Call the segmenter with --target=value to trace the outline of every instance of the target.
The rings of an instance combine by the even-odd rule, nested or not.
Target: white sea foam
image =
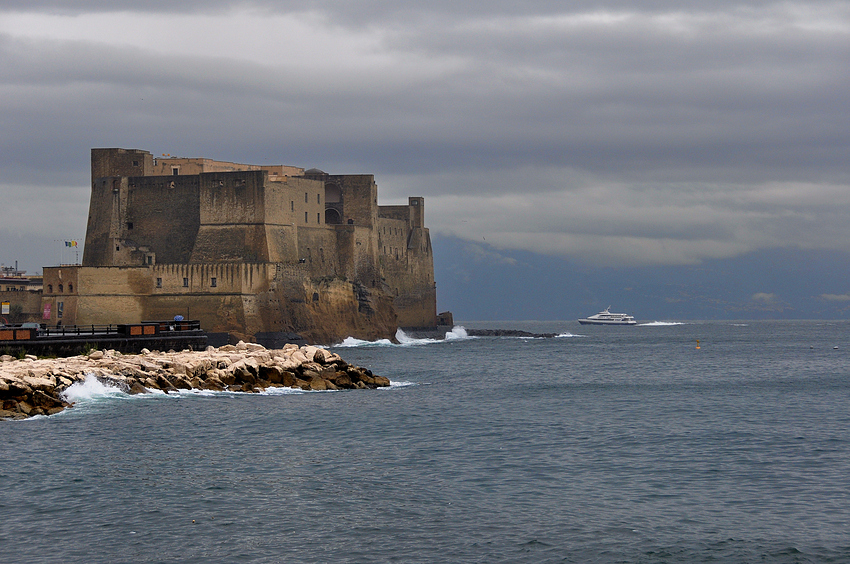
[[[105,384],[92,374],[88,374],[83,382],[77,382],[73,384],[60,395],[68,402],[75,402],[99,398],[108,397],[123,396],[128,395],[118,387]]]
[[[334,347],[339,348],[368,347],[400,347],[417,346],[433,344],[449,341],[471,339],[463,326],[454,326],[452,330],[446,333],[445,339],[423,338],[415,338],[410,336],[400,328],[397,331],[395,336],[397,344],[387,339],[382,339],[374,341],[363,340],[352,337],[348,337]]]
[[[432,344],[438,342],[438,339],[424,338],[413,338],[409,336],[400,328],[398,328],[395,336],[397,340],[401,346],[414,346]]]
[[[390,387],[381,387],[376,389],[381,390],[389,390],[397,388],[409,387],[419,385],[415,382],[401,381],[390,381]]]
[[[654,322],[642,323],[638,326],[648,327],[669,326],[685,325],[681,322],[678,322],[652,321]]]
[[[568,338],[579,337],[583,337],[583,335],[576,335],[569,332],[565,332],[555,336],[555,338]]]
[[[464,326],[456,325],[450,331],[445,334],[445,340],[457,340],[468,339],[470,338]]]
[[[369,341],[353,338],[355,337],[348,337],[339,344],[334,346],[338,348],[346,348],[368,346],[393,346],[393,343],[388,339],[383,339],[375,341]]]
[[[306,392],[299,388],[279,387],[269,387],[258,393],[261,395],[285,395],[302,394]],[[244,391],[239,393],[245,393]]]

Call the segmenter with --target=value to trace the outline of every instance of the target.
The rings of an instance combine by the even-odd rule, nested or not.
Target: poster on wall
[[[49,320],[51,317],[51,304],[47,302],[44,306],[43,315],[43,319]]]
[[[1,303],[0,304],[0,315],[9,315],[10,313],[10,302],[5,302],[5,301]]]

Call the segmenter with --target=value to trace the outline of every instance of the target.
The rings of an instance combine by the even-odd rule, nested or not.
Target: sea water
[[[850,562],[850,322],[726,322],[652,323],[631,327],[591,327],[572,322],[470,323],[466,327],[509,328],[556,333],[558,338],[470,338],[458,327],[444,340],[399,338],[400,344],[347,340],[333,350],[393,381],[387,389],[322,392],[283,390],[262,394],[191,392],[129,396],[91,380],[70,391],[76,407],[55,416],[0,423],[0,553],[4,562],[317,562]]]

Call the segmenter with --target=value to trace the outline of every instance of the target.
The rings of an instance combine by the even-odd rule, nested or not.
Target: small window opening
[[[308,223],[308,212],[306,211],[304,212],[305,216],[305,224]]]
[[[53,288],[52,284],[48,284],[48,293],[53,293]]]
[[[176,176],[179,175],[179,168],[177,167],[172,167],[172,175]]]
[[[134,159],[133,164],[134,167],[138,167],[139,165],[139,161],[135,160]]]
[[[183,287],[188,287],[189,285],[189,281],[187,277],[184,277],[183,280]]]
[[[294,201],[291,201],[291,211],[294,211]]]
[[[317,204],[321,204],[320,198],[320,194],[317,193]]]
[[[116,251],[120,251],[120,246],[116,246]]]
[[[60,293],[64,292],[63,284],[59,284],[58,288]]]
[[[308,203],[308,193],[305,193],[305,203]]]
[[[217,279],[216,277],[212,277],[211,280],[211,287],[216,287],[217,285]]]
[[[133,222],[127,222],[127,228],[128,230],[132,230],[133,228]]]
[[[318,302],[319,300],[319,294],[314,292],[312,297],[312,301],[314,302]]]
[[[70,284],[70,282],[68,287],[69,289],[69,293],[73,292],[73,284]]]
[[[161,277],[157,277],[156,280],[156,286],[157,288],[161,288],[162,286],[162,279]]]

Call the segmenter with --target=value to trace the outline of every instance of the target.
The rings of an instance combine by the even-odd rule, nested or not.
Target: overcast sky
[[[120,147],[257,164],[287,164],[336,173],[375,173],[381,204],[405,202],[408,195],[426,196],[426,222],[433,232],[483,242],[505,250],[524,250],[610,264],[679,265],[776,248],[846,250],[850,245],[850,2],[684,1],[430,1],[180,2],[5,0],[0,8],[0,176],[2,263],[18,260],[31,271],[62,261],[61,240],[84,237],[89,195],[90,148]]]

